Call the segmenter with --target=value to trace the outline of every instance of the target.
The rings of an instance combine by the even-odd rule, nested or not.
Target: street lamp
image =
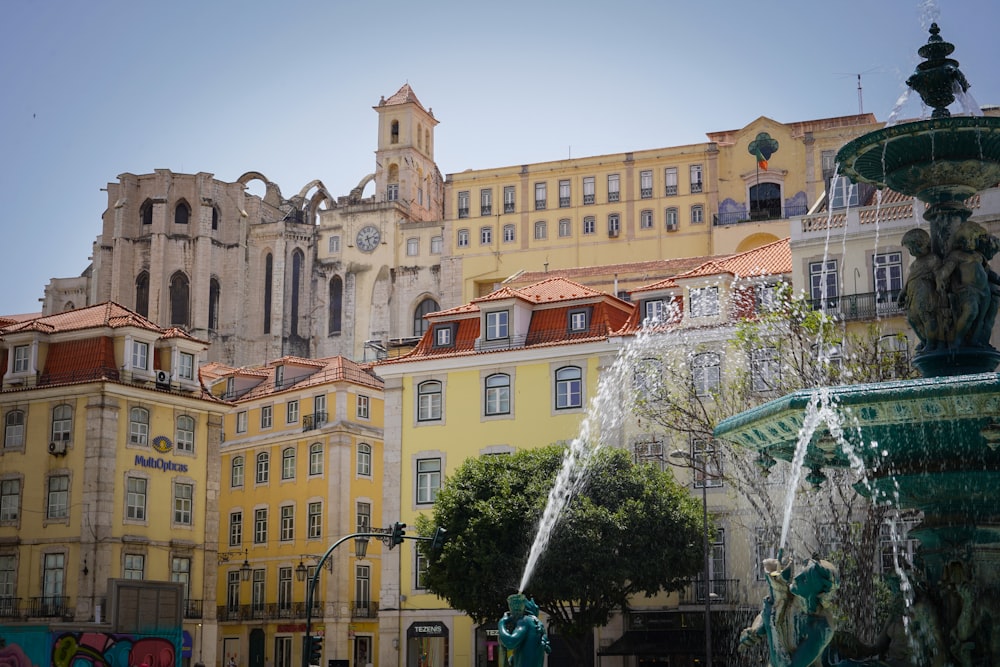
[[[686,461],[686,467],[702,474],[703,532],[703,564],[705,576],[705,654],[707,667],[712,667],[711,607],[710,576],[710,566],[711,562],[710,553],[707,495],[707,488],[708,472],[702,467],[697,466],[694,459],[690,453],[680,450],[675,450],[669,456],[673,459]]]
[[[242,581],[249,581],[252,573],[252,568],[249,562],[248,555],[248,549],[244,549],[243,553],[245,557],[243,562],[239,569],[240,576]],[[219,552],[217,556],[219,564],[230,561],[234,556],[237,557],[242,552],[236,551],[231,551],[229,552]]]

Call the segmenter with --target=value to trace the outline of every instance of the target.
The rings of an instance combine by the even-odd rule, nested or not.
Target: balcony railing
[[[640,188],[640,197],[643,199],[647,199],[652,198],[653,192],[652,186],[648,188]]]
[[[302,601],[292,603],[272,603],[231,606],[221,605],[217,607],[217,616],[219,621],[275,620],[288,619],[304,619],[306,615],[306,604]],[[325,614],[323,601],[313,601],[312,618],[323,618]]]
[[[611,203],[618,202],[620,199],[620,191],[613,191],[608,193],[608,202]]]
[[[64,616],[69,611],[69,598],[62,596],[28,597],[25,613],[28,617],[43,618]]]
[[[688,583],[680,594],[680,604],[684,605],[705,604],[706,583],[711,596],[711,603],[725,603],[730,604],[738,602],[739,588],[739,579],[713,579],[707,582],[703,580],[695,580]]]
[[[546,208],[546,200],[542,199],[540,200],[536,199],[535,202],[535,210],[545,210]]]
[[[675,183],[675,185],[665,185],[665,196],[676,196],[678,193],[678,187]]]
[[[458,217],[461,218],[468,218],[469,216],[469,208],[467,207],[462,207],[458,208]]]
[[[516,211],[515,202],[504,202],[504,213],[513,213]]]
[[[188,599],[185,603],[184,612],[184,619],[199,619],[203,618],[203,600]]]
[[[488,216],[492,215],[492,205],[481,205],[481,211],[480,216]]]
[[[303,416],[302,420],[303,426],[302,428],[303,432],[321,428],[327,421],[327,413],[324,411],[320,411],[315,413]]]
[[[691,185],[691,194],[701,193],[703,190],[703,182],[692,182]]]
[[[769,207],[747,210],[720,212],[714,216],[714,226],[724,226],[744,223],[786,219],[805,215],[809,208],[805,205],[790,205],[782,207]]]
[[[583,194],[583,205],[593,205],[595,202],[595,194]]]
[[[365,619],[376,618],[378,614],[378,602],[369,601],[367,602],[355,602],[352,607],[352,618]]]
[[[889,316],[900,315],[904,312],[897,304],[897,298],[900,290],[893,290],[886,292],[865,293],[809,300],[810,307],[814,310],[821,310],[826,313],[845,320],[866,320]]]

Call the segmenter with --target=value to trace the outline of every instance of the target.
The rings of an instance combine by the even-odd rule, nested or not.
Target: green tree
[[[629,454],[622,449],[606,448],[596,454],[581,490],[572,500],[553,533],[526,590],[567,643],[578,664],[586,664],[582,640],[637,594],[653,595],[662,590],[676,590],[702,569],[702,506],[674,481],[670,472],[648,465],[635,464]],[[506,597],[517,591],[537,527],[566,448],[556,445],[502,456],[486,456],[465,461],[447,480],[436,501],[432,517],[420,516],[417,527],[422,535],[431,535],[438,526],[447,529],[448,538],[441,552],[428,553],[428,566],[424,583],[428,589],[481,624],[495,624],[506,609]]]

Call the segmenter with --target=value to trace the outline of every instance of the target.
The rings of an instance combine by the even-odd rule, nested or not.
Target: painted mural
[[[56,634],[45,632],[33,632],[29,630],[0,638],[0,667],[41,667],[48,664],[57,667],[176,667],[178,660],[175,643],[161,637],[139,637],[98,632],[67,632]]]

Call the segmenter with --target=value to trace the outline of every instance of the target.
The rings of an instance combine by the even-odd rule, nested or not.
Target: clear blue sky
[[[101,188],[124,172],[147,173],[159,167],[185,173],[208,172],[228,182],[251,170],[261,171],[291,196],[312,179],[320,179],[334,195],[345,194],[374,168],[376,113],[370,108],[408,82],[437,119],[436,160],[443,173],[705,141],[705,132],[738,128],[763,115],[785,122],[858,113],[857,73],[862,73],[864,110],[885,121],[915,65],[931,19],[937,19],[981,105],[1000,104],[1000,4],[992,0],[842,0],[835,2],[620,0],[612,3],[560,0],[446,0],[429,2],[161,0],[4,0],[0,34],[0,197],[4,207],[4,242],[0,248],[0,314],[36,312],[48,278],[75,276],[84,270],[107,203]],[[919,103],[911,101],[903,116],[920,116]]]

